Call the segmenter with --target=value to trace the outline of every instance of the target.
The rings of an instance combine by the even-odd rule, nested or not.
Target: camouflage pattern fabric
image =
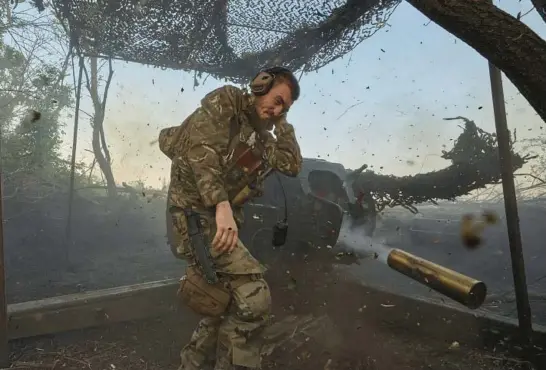
[[[201,101],[201,105],[180,126],[167,128],[161,131],[159,139],[160,150],[172,160],[168,205],[171,210],[171,219],[173,230],[173,240],[177,253],[191,264],[196,264],[190,245],[185,216],[181,209],[190,207],[200,214],[204,231],[210,244],[216,232],[214,212],[216,203],[232,199],[244,186],[255,182],[260,173],[248,174],[233,166],[232,156],[237,143],[245,143],[265,159],[266,165],[288,176],[295,177],[301,171],[302,159],[293,126],[289,124],[284,116],[279,118],[274,130],[275,137],[268,132],[274,123],[260,120],[255,113],[252,96],[234,86],[225,86],[211,92]],[[261,359],[260,352],[261,348],[260,333],[268,324],[271,307],[271,298],[268,285],[262,277],[265,269],[250,253],[239,239],[237,247],[232,253],[219,253],[211,247],[211,253],[216,269],[220,276],[233,281],[233,300],[228,312],[222,319],[203,318],[195,330],[189,344],[182,349],[180,370],[204,369],[209,360],[213,360],[215,370],[230,370],[238,368],[260,368]],[[234,217],[241,228],[243,221],[241,207],[233,207]],[[257,189],[263,189],[263,183],[256,183]]]
[[[181,365],[178,370],[193,370],[202,369],[206,366],[210,366],[210,370],[214,368],[216,361],[216,351],[218,340],[220,325],[222,321],[222,318],[214,318],[204,317],[199,323],[197,327],[192,334],[190,341],[181,351]]]
[[[181,350],[181,365],[178,370],[202,370],[206,365],[214,364],[214,370],[230,370],[242,367],[246,368],[259,369],[261,364],[262,340],[260,334],[269,322],[271,307],[271,297],[268,285],[264,279],[257,276],[255,280],[243,284],[232,291],[233,301],[229,311],[224,318],[203,318],[195,329],[189,343]]]
[[[244,245],[241,240],[238,240],[238,246],[230,253],[220,253],[212,247],[210,251],[217,272],[223,274],[243,275],[252,274],[261,274],[265,272],[265,267],[256,260]],[[187,231],[187,221],[183,212],[172,212],[171,216],[174,228],[174,234],[178,251],[190,264],[194,264],[195,262],[190,243],[189,237]],[[206,215],[201,213],[201,223],[206,236],[210,245],[216,233],[216,227],[215,220],[213,215]]]
[[[300,149],[296,139],[293,126],[286,121],[285,117],[281,117],[274,130],[276,140],[266,130],[271,123],[260,121],[254,110],[252,96],[235,87],[229,85],[215,90],[202,99],[201,104],[180,126],[163,129],[160,133],[159,140],[160,150],[172,160],[169,205],[182,208],[191,207],[197,210],[209,210],[220,202],[232,199],[243,186],[252,180],[235,169],[230,168],[232,151],[236,142],[244,142],[252,146],[260,139],[264,141],[265,155],[270,166],[287,176],[296,177],[301,170],[302,160]],[[230,143],[230,134],[235,128],[238,133]],[[261,128],[260,133],[255,128]]]

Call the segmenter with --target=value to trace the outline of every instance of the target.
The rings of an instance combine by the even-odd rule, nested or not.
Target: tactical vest
[[[252,188],[261,189],[264,181],[270,169],[266,155],[265,144],[270,138],[270,134],[266,131],[259,132],[250,122],[247,116],[242,115],[231,118],[230,127],[230,136],[228,150],[224,159],[226,168],[225,172],[226,176],[225,181],[229,184],[231,189],[228,192],[229,199],[233,200],[236,196],[246,185]],[[244,124],[249,126],[243,129]]]

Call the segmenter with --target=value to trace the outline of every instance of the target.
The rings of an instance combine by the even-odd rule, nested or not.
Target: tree
[[[525,186],[518,189],[521,196],[542,197],[546,195],[546,137],[543,135],[533,138],[524,140],[524,150],[531,152],[537,155],[538,157],[530,167],[526,173],[520,173],[519,176],[523,176],[528,180]]]
[[[546,122],[546,56],[546,42],[526,25],[509,14],[493,5],[490,1],[448,0],[406,0],[414,7],[440,26],[466,43],[499,68],[528,101],[542,119]]]
[[[117,188],[113,172],[111,166],[111,157],[107,145],[104,130],[104,122],[108,93],[113,75],[112,61],[108,59],[108,75],[105,84],[102,99],[99,95],[98,88],[99,80],[98,76],[97,57],[90,58],[91,73],[89,74],[86,67],[84,67],[87,88],[89,92],[93,103],[94,111],[92,118],[92,126],[93,130],[92,137],[92,146],[95,159],[99,166],[103,174],[106,181],[108,197],[117,197]]]
[[[63,131],[59,119],[64,109],[72,106],[72,87],[63,83],[68,64],[67,58],[58,68],[55,58],[43,59],[43,48],[49,36],[36,30],[35,25],[14,16],[9,27],[2,29],[15,41],[9,45],[0,40],[0,121],[3,170],[10,183],[15,183],[25,178],[25,184],[29,185],[29,179],[34,178],[30,183],[50,182],[67,170],[66,162],[61,158],[59,151]],[[19,31],[24,35],[25,42],[18,42]],[[13,188],[20,189],[22,184],[16,184]]]
[[[531,0],[532,3],[536,10],[545,22],[546,22],[546,0]]]
[[[15,125],[12,131],[12,146],[9,153],[17,162],[17,167],[40,174],[48,173],[56,174],[60,167],[65,167],[65,162],[60,158],[59,149],[61,142],[62,128],[59,122],[60,115],[63,109],[71,106],[73,100],[71,94],[73,89],[69,86],[62,86],[54,83],[55,79],[62,73],[57,67],[50,65],[45,65],[38,70],[35,78],[30,80],[30,85],[37,95],[33,95],[20,102],[20,106],[25,108],[27,112]]]
[[[90,58],[90,74],[87,68],[84,68],[85,76],[85,85],[90,95],[93,105],[94,114],[87,114],[91,117],[92,135],[92,147],[95,158],[91,168],[89,177],[91,177],[92,169],[95,163],[98,164],[105,179],[109,196],[117,196],[117,190],[111,164],[110,154],[106,143],[106,139],[103,126],[105,115],[106,102],[109,88],[113,74],[112,65],[111,61],[108,62],[109,72],[104,88],[103,96],[101,97],[99,93],[99,68],[97,68],[97,58]],[[46,18],[49,22],[45,21],[47,25],[56,24],[54,28],[59,30],[62,38],[69,46],[67,52],[67,57],[64,64],[66,70],[68,63],[69,57],[74,49],[77,49],[77,41],[73,41],[69,42],[71,37],[68,25],[64,23],[65,19],[60,16],[62,10],[53,4],[45,4],[41,1],[34,1],[32,5],[42,14],[35,19],[41,19]],[[16,15],[9,14],[9,18],[23,24],[26,27],[33,26],[34,22],[24,21],[20,20]],[[50,5],[54,5],[49,8],[52,11],[45,11]],[[15,27],[12,23],[11,28]]]

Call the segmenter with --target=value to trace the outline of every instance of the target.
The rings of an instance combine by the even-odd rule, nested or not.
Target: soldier
[[[260,195],[265,177],[274,171],[293,177],[299,174],[303,162],[293,126],[286,121],[286,113],[299,96],[300,88],[296,77],[286,68],[276,67],[261,72],[251,81],[249,93],[233,86],[224,86],[211,92],[202,99],[201,104],[180,126],[163,129],[159,137],[160,150],[172,160],[168,205],[168,210],[172,230],[170,244],[175,255],[188,261],[188,266],[179,291],[180,298],[196,312],[205,316],[193,333],[190,342],[182,349],[180,370],[198,370],[214,363],[214,370],[229,370],[241,368],[261,368],[260,333],[268,324],[271,307],[271,298],[268,285],[263,277],[265,269],[249,252],[237,236],[243,221],[242,204],[250,198]],[[200,260],[200,247],[205,249],[214,269],[211,278],[207,259]],[[241,198],[243,188],[252,190]]]

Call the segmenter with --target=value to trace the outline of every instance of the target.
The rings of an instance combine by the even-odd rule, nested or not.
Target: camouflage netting
[[[473,121],[463,117],[451,118],[465,121],[464,130],[455,142],[454,147],[449,151],[443,151],[442,158],[452,161],[451,165],[441,170],[427,173],[401,177],[377,174],[372,171],[355,171],[348,176],[355,194],[371,194],[376,203],[377,210],[381,211],[386,207],[403,206],[416,214],[415,204],[429,202],[433,203],[437,200],[454,200],[458,197],[469,194],[471,191],[501,182],[501,168],[499,164],[499,158],[496,135],[487,132],[477,127]],[[512,151],[512,172],[517,171],[527,162],[537,156],[521,155]],[[511,143],[515,143],[515,138]]]
[[[315,0],[192,0],[51,0],[57,16],[64,21],[75,45],[84,55],[112,58],[166,68],[190,70],[237,82],[247,82],[259,68],[274,65],[283,65],[295,71],[313,71],[342,56],[382,27],[400,0],[335,0],[331,1]]]

